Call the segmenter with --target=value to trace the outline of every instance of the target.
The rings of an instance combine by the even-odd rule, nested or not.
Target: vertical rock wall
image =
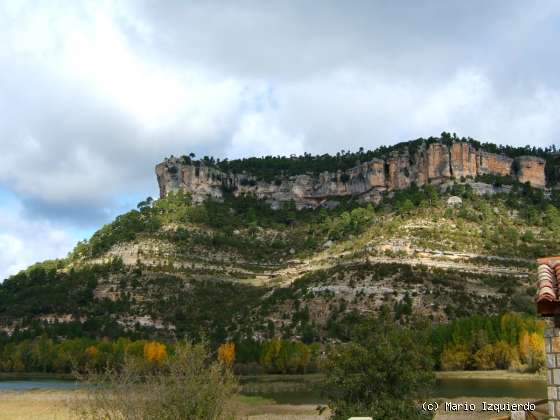
[[[450,149],[450,167],[452,176],[458,179],[465,178],[475,178],[477,174],[477,152],[469,143],[454,143]]]
[[[512,169],[513,159],[506,156],[486,152],[482,151],[478,151],[477,154],[478,157],[477,162],[477,173],[481,175],[484,174],[491,174],[496,175],[507,176],[512,174]]]
[[[400,156],[395,155],[387,159],[388,174],[387,179],[386,187],[390,190],[401,189],[407,188],[411,183],[410,176],[411,172],[409,156],[408,155]]]
[[[359,196],[366,201],[377,200],[382,191],[408,188],[413,182],[420,186],[429,183],[438,184],[453,179],[469,178],[473,179],[478,175],[489,174],[505,176],[511,176],[521,182],[528,182],[533,186],[541,188],[545,186],[544,160],[536,157],[522,156],[515,159],[474,149],[470,144],[457,142],[450,146],[440,143],[423,145],[411,154],[407,151],[401,154],[393,153],[385,159],[375,159],[360,164],[346,171],[326,172],[316,175],[305,174],[288,177],[281,177],[274,183],[258,181],[253,175],[225,173],[213,167],[207,167],[198,162],[194,165],[188,164],[177,158],[169,158],[155,167],[162,198],[171,191],[182,190],[191,194],[194,202],[200,202],[210,197],[221,199],[225,188],[236,195],[253,194],[258,198],[265,199],[275,206],[287,201],[294,200],[298,208],[317,207],[329,197],[344,196]]]
[[[450,179],[451,175],[450,164],[450,154],[449,149],[445,144],[435,144],[428,146],[426,154],[427,156],[427,163],[428,181],[442,181]]]
[[[533,186],[541,188],[545,187],[546,182],[545,177],[545,163],[544,159],[532,156],[521,156],[515,159],[516,165],[517,179],[522,183],[529,182]]]

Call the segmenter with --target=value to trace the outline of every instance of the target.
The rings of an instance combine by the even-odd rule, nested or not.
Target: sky
[[[234,158],[250,155],[320,153],[373,148],[448,131],[501,144],[545,146],[558,143],[560,132],[560,2],[555,0],[525,1],[512,0],[370,1],[202,1],[56,1],[0,0],[0,280],[37,261],[65,256],[78,240],[89,237],[95,230],[146,197],[158,195],[154,166],[166,156],[189,154]]]

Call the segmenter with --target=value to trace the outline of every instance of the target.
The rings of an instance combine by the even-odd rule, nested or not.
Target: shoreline
[[[436,379],[458,379],[503,380],[546,381],[546,372],[528,373],[513,372],[506,370],[490,370],[488,371],[440,371],[436,372]]]
[[[78,401],[83,397],[78,390],[29,390],[27,391],[6,391],[0,399],[0,420],[22,420],[31,418],[38,419],[50,419],[67,420],[74,418],[71,408],[72,403]],[[299,405],[295,404],[278,404],[272,400],[256,396],[252,397],[248,396],[237,395],[232,401],[238,419],[263,420],[279,420],[283,419],[296,420],[326,420],[329,414],[328,410],[319,416],[316,409],[318,405],[312,404]],[[428,401],[437,401],[439,405],[438,409],[432,412],[437,420],[458,420],[467,417],[473,419],[494,419],[507,413],[492,411],[483,411],[484,403],[527,403],[532,399],[514,398],[491,398],[468,397],[464,398],[435,398]],[[468,403],[475,410],[467,412],[461,407]],[[542,413],[547,407],[542,405],[537,408]],[[451,409],[445,403],[459,408]]]
[[[460,371],[436,371],[435,375],[437,379],[490,379],[494,380],[498,379],[511,380],[533,380],[537,381],[546,380],[546,376],[545,372],[527,373],[514,372],[506,370],[490,370],[486,371],[478,370],[462,370]],[[240,383],[262,383],[285,382],[320,382],[324,376],[322,373],[311,373],[307,374],[269,374],[247,375],[236,375]],[[0,380],[76,380],[74,375],[66,373],[24,372],[0,372]]]
[[[0,372],[0,381],[3,380],[75,380],[75,376],[71,374],[57,373],[33,372]]]

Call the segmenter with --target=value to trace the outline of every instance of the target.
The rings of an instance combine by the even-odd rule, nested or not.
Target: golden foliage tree
[[[96,359],[99,353],[98,349],[94,346],[89,346],[91,347],[86,348],[85,352],[89,359],[90,358],[92,360]]]
[[[167,355],[167,352],[165,344],[160,343],[156,341],[152,341],[144,344],[144,360],[151,363],[159,363],[165,359]]]
[[[502,369],[506,369],[514,364],[518,363],[518,354],[516,348],[511,346],[506,341],[499,341],[493,344],[487,344],[474,354],[474,364],[476,368],[481,370]]]
[[[470,359],[470,354],[469,350],[466,345],[462,345],[452,345],[445,348],[442,354],[441,360],[442,370],[462,370],[466,369]]]
[[[482,370],[490,370],[496,368],[494,349],[493,345],[487,344],[479,350],[476,353],[474,357],[474,363],[476,368]]]
[[[527,364],[527,368],[531,371],[535,371],[541,368],[544,364],[544,360],[545,356],[544,351],[544,339],[542,335],[537,332],[529,333],[527,331],[523,331],[519,344],[519,353],[522,361]]]
[[[235,344],[231,342],[221,344],[218,349],[218,360],[223,363],[229,367],[232,366],[235,359]]]

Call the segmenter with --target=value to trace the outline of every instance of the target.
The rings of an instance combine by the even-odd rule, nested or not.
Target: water
[[[439,398],[477,397],[482,398],[503,398],[508,397],[518,399],[538,400],[547,398],[546,381],[542,380],[523,380],[464,378],[447,378],[438,380],[431,396]],[[255,395],[272,400],[280,404],[321,404],[326,402],[319,389],[317,383],[306,383],[302,380],[291,382],[284,380],[280,382],[258,383],[249,383],[244,386],[243,393],[247,395]]]
[[[437,381],[433,394],[434,397],[449,398],[465,397],[494,398],[504,397],[519,398],[526,398],[532,400],[543,399],[547,397],[545,380],[523,380],[464,378],[445,378]],[[243,393],[247,395],[254,395],[273,400],[280,404],[315,404],[326,403],[321,395],[316,378],[312,381],[308,381],[305,377],[298,376],[292,380],[284,376],[276,381],[273,376],[266,376],[261,379],[251,379],[243,382]],[[8,380],[0,380],[0,391],[22,391],[36,389],[65,390],[75,389],[80,386],[77,382],[69,380],[53,379],[10,379]]]
[[[62,390],[76,389],[79,385],[77,382],[69,380],[47,379],[28,379],[24,380],[18,379],[10,379],[6,380],[0,380],[0,391],[21,391],[37,389]]]
[[[546,380],[526,380],[490,379],[446,378],[438,380],[434,389],[434,397],[444,397],[448,398],[465,397],[492,397],[497,398],[501,397],[524,398],[537,400],[547,398]]]

